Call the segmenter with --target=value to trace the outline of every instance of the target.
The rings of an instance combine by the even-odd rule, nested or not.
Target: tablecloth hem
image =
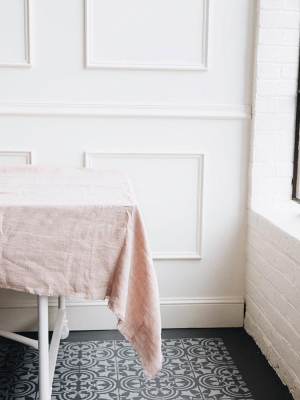
[[[136,348],[136,346],[135,342],[132,337],[129,337],[126,332],[123,328],[122,324],[123,320],[124,319],[120,317],[119,313],[115,310],[113,305],[109,303],[108,304],[109,308],[117,318],[118,320],[117,328],[119,331],[124,337],[132,346],[136,351],[138,355],[139,359],[139,360],[144,367],[143,366],[143,371],[145,375],[148,379],[154,379],[161,370],[162,368],[162,360],[159,364],[154,373],[150,373],[145,366],[146,364],[146,360],[143,360],[143,359],[139,354]],[[144,324],[142,323],[140,327]]]
[[[136,346],[134,340],[131,339],[133,338],[130,338],[122,328],[123,328],[121,324],[117,324],[117,328],[119,331],[124,337],[132,346],[136,351],[138,355],[139,359],[140,362],[143,367],[143,371],[145,375],[148,379],[152,379],[156,378],[157,374],[162,370],[162,363],[161,361],[158,367],[157,367],[155,372],[149,372],[145,366],[146,362],[139,354],[136,349]],[[116,315],[113,310],[111,311]]]
[[[146,377],[151,380],[151,379],[155,379],[160,371],[162,370],[162,362],[160,363],[155,372],[149,372],[145,366],[146,360],[142,360],[144,359],[140,356],[139,357],[139,353],[137,352],[139,359],[140,362],[143,367],[143,371]],[[137,351],[136,348],[135,342],[129,337],[126,334],[122,328],[122,325],[117,325],[117,327],[120,333],[124,336],[127,341],[129,341],[133,348]]]

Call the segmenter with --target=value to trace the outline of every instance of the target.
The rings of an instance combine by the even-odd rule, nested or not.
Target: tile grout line
[[[115,362],[117,377],[117,382],[119,382],[118,364],[117,357],[116,341],[117,340],[113,340],[115,352]],[[118,385],[117,386],[118,399],[120,400],[120,393]]]
[[[190,361],[188,353],[183,341],[185,339],[180,339],[181,342],[185,351],[186,351],[187,358],[192,372],[194,377],[195,381],[198,382],[197,377],[196,379],[195,373]],[[203,398],[203,394],[201,388],[201,387],[198,383],[197,385],[198,389],[201,396],[201,399],[199,400],[204,400]]]

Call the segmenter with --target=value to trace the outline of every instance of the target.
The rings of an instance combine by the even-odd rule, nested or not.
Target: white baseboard
[[[165,298],[161,299],[161,311],[163,328],[201,328],[224,327],[242,327],[244,314],[244,299],[240,297],[212,298],[198,298]],[[70,330],[103,330],[116,329],[116,319],[112,312],[107,308],[107,302],[98,301],[72,300],[67,300],[67,315]],[[17,332],[24,331],[37,331],[37,317],[36,300],[31,301],[2,303],[0,305],[0,325],[1,329]],[[57,301],[54,299],[49,301],[49,322],[51,331],[54,325],[56,315]]]

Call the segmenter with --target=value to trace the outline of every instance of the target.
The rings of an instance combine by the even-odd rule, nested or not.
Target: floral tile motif
[[[191,339],[163,339],[163,354],[164,358],[163,367],[156,378],[150,380],[145,377],[137,354],[128,342],[124,340],[115,340],[84,342],[61,342],[57,360],[56,369],[53,383],[52,400],[96,400],[100,399],[115,400],[253,400],[251,395],[221,339],[217,338],[204,339],[198,338]],[[15,344],[0,344],[0,400],[38,400],[38,354],[36,350],[17,343]]]

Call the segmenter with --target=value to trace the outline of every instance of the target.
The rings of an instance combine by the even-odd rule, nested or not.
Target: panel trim
[[[129,158],[196,158],[198,161],[198,180],[197,185],[198,189],[197,200],[197,221],[196,244],[197,247],[195,252],[178,253],[172,252],[152,252],[153,260],[202,260],[202,240],[203,218],[203,191],[204,169],[204,154],[198,153],[151,153],[135,152],[131,153],[121,152],[85,152],[84,159],[86,168],[92,168],[92,158],[108,158],[112,157]]]
[[[210,0],[203,0],[203,22],[202,33],[203,37],[202,56],[203,63],[199,64],[190,64],[185,65],[175,64],[159,64],[155,63],[151,64],[139,63],[134,64],[132,63],[109,63],[97,62],[92,60],[92,47],[93,35],[91,27],[91,16],[92,12],[91,8],[92,0],[85,0],[85,67],[88,68],[113,69],[130,69],[153,70],[167,70],[190,71],[208,71],[208,48],[209,26],[209,4]]]
[[[0,102],[0,115],[27,115],[50,116],[65,116],[88,117],[110,117],[167,118],[202,119],[209,120],[242,120],[251,118],[251,106],[249,105],[150,105],[123,104],[77,103],[48,103],[44,102],[34,103],[28,102],[24,103],[12,102]]]
[[[5,60],[7,61],[3,60],[0,59],[0,67],[31,67],[30,58],[30,4],[30,0],[23,0],[24,2],[24,30],[25,52],[25,58],[26,59],[17,61]]]
[[[6,156],[4,157],[23,155],[26,157],[26,164],[33,164],[33,151],[14,150],[6,150],[0,149],[0,156]]]

